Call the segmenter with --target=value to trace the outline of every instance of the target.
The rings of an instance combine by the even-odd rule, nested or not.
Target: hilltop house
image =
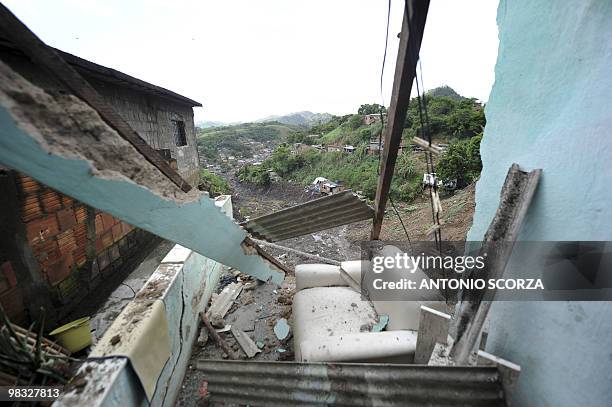
[[[42,304],[47,308],[47,316],[59,320],[71,312],[81,300],[92,293],[105,280],[129,270],[136,254],[145,253],[154,236],[106,213],[93,208],[52,189],[25,174],[0,167],[0,188],[2,192],[2,222],[7,232],[0,245],[0,302],[13,322],[27,324]],[[57,50],[62,58],[96,89],[99,93],[148,145],[154,149],[193,187],[199,182],[199,164],[192,108],[201,104],[186,97],[112,69]],[[48,92],[61,92],[62,86],[18,49],[0,38],[0,56],[2,61],[37,86]]]
[[[363,117],[363,124],[368,125],[372,124],[376,122],[380,122],[381,118],[381,115],[377,113],[378,114],[364,114]],[[386,118],[386,113],[381,114]]]

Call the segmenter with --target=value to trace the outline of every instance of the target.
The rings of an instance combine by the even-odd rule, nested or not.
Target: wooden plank
[[[418,137],[414,136],[411,140],[412,143],[434,154],[438,155],[442,154],[443,150],[439,147],[433,144],[430,146],[428,141],[425,140]]]
[[[485,235],[480,255],[487,253],[486,267],[479,272],[479,278],[485,279],[497,279],[501,278],[512,253],[513,245],[517,238],[538,184],[542,172],[539,168],[528,173],[521,170],[517,164],[513,164],[509,170],[501,192],[500,204],[494,217]],[[495,294],[495,289],[473,290],[462,300],[458,314],[455,321],[456,327],[456,337],[451,356],[457,364],[467,364],[469,357],[475,350],[481,331]]]
[[[68,90],[91,106],[107,124],[116,130],[119,135],[135,147],[141,154],[184,192],[188,192],[192,187],[161,157],[159,153],[149,146],[115,110],[75,69],[62,59],[54,49],[48,46],[41,40],[10,12],[4,5],[0,3],[0,26],[4,35],[29,58],[43,69]]]
[[[426,19],[430,0],[407,0],[403,20],[391,99],[387,124],[384,135],[384,147],[382,155],[381,171],[378,183],[375,202],[375,211],[371,235],[371,240],[379,240],[385,210],[401,139],[413,82],[416,74],[416,68]]]

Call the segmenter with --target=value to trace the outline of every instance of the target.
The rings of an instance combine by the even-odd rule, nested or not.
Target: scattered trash
[[[224,327],[217,329],[216,328],[216,332],[221,333],[226,332],[230,330],[232,326],[230,325],[225,325]]]
[[[378,321],[377,323],[373,325],[371,331],[374,332],[380,332],[384,330],[387,325],[389,321],[389,316],[385,314],[379,316]]]
[[[113,346],[120,342],[121,338],[122,337],[118,334],[114,336],[110,339],[111,346],[112,344]]]
[[[208,392],[208,383],[207,381],[203,381],[200,383],[199,390],[199,394],[202,398],[203,397],[207,396]]]
[[[249,358],[251,358],[261,351],[261,350],[251,339],[246,333],[236,327],[232,327],[231,331],[236,340],[240,346],[247,356]]]
[[[258,341],[255,343],[256,345],[259,349],[263,349],[265,345],[263,341]]]
[[[223,340],[212,326],[209,320],[203,311],[200,315],[205,327],[208,331],[213,340],[223,349],[224,353],[221,357],[226,358],[231,357],[231,359],[235,360],[239,359],[239,356],[235,354],[225,341]]]
[[[323,242],[323,240],[322,236],[318,235],[312,235],[312,236],[316,243],[317,242]]]
[[[278,348],[276,351],[279,353],[282,353],[286,352],[286,349],[282,348]]]
[[[279,340],[283,340],[287,338],[289,334],[290,328],[285,318],[278,319],[274,327],[274,332],[276,336]]]
[[[200,333],[197,340],[198,345],[203,347],[204,346],[205,346],[208,341],[209,337],[208,331],[204,326],[202,329],[201,327]]]

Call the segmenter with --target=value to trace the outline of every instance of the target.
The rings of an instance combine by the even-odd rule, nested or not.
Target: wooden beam
[[[123,138],[135,147],[141,154],[184,192],[188,192],[192,187],[162,158],[160,154],[147,144],[115,110],[89,83],[52,48],[48,46],[41,40],[10,12],[4,5],[0,3],[0,30],[6,38],[36,64],[67,89],[97,111],[101,118]]]
[[[415,75],[424,28],[430,0],[406,0],[403,20],[395,72],[387,124],[384,135],[384,147],[382,157],[381,171],[378,183],[375,202],[375,211],[371,235],[371,240],[379,240],[385,210],[401,139],[413,82]]]
[[[487,255],[486,267],[479,272],[478,278],[487,279],[500,279],[512,254],[513,246],[518,237],[520,230],[537,187],[542,170],[538,168],[528,173],[521,170],[517,164],[513,164],[509,170],[501,192],[499,207],[485,235],[479,255]],[[457,364],[467,364],[470,355],[474,352],[495,293],[494,289],[468,291],[469,295],[462,299],[458,314],[455,320],[456,336],[451,356]]]
[[[441,148],[433,144],[430,146],[428,141],[427,141],[416,136],[412,138],[411,142],[416,145],[436,155],[440,155],[443,151]]]

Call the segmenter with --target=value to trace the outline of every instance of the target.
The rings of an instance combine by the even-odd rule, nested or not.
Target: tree
[[[387,108],[381,105],[375,103],[373,104],[364,104],[359,107],[358,112],[359,115],[376,114],[382,113],[386,113],[387,112]]]
[[[479,177],[482,168],[482,164],[480,154],[480,144],[482,137],[482,133],[469,139],[461,140],[452,143],[442,155],[437,166],[437,174],[441,179],[446,180],[457,179],[457,188],[463,188]]]
[[[257,185],[264,186],[270,184],[270,177],[268,172],[266,168],[262,165],[254,166],[256,165],[245,165],[235,174],[241,182],[248,182]]]

